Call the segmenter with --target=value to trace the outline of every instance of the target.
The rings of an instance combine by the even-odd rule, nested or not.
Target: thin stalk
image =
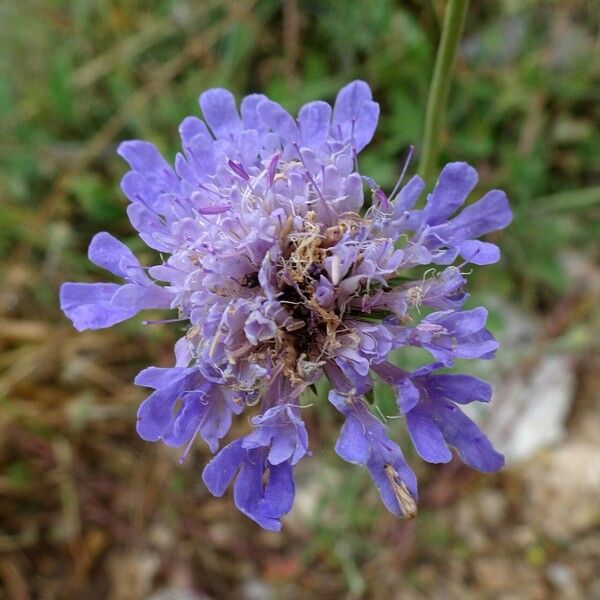
[[[460,41],[468,6],[468,0],[448,0],[442,28],[442,32],[429,93],[427,105],[422,148],[418,172],[427,183],[432,175],[437,163],[441,131],[457,49]]]

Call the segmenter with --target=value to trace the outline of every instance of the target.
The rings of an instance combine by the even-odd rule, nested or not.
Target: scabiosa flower
[[[210,89],[199,97],[204,120],[189,116],[179,126],[183,149],[172,168],[153,145],[142,141],[123,142],[118,151],[132,167],[122,180],[130,221],[146,244],[161,254],[157,265],[143,267],[128,248],[107,233],[96,234],[89,247],[89,260],[122,279],[125,283],[63,283],[60,305],[78,330],[104,328],[134,316],[142,309],[174,309],[187,331],[176,344],[174,368],[148,368],[139,374],[135,383],[154,390],[139,408],[137,430],[142,439],[184,447],[183,459],[199,434],[216,455],[203,471],[204,484],[214,495],[222,495],[232,481],[236,507],[265,528],[278,530],[294,499],[293,467],[310,451],[302,413],[302,397],[307,388],[325,376],[331,384],[330,401],[345,419],[335,450],[343,459],[367,467],[386,507],[395,515],[411,517],[416,513],[417,480],[381,419],[372,412],[365,398],[377,376],[392,386],[418,455],[432,463],[449,462],[452,446],[466,463],[485,472],[501,468],[503,459],[458,405],[490,398],[490,386],[474,377],[437,373],[458,358],[493,358],[497,345],[485,327],[486,309],[463,310],[466,280],[462,268],[468,263],[483,265],[499,260],[499,248],[478,238],[511,222],[506,194],[495,189],[460,211],[478,179],[474,168],[461,162],[447,164],[422,209],[414,208],[426,184],[416,176],[387,196],[373,180],[357,172],[357,156],[374,135],[380,109],[365,81],[354,81],[339,91],[333,108],[321,100],[304,105],[295,120],[280,105],[257,93],[243,98],[239,114],[233,96],[224,89]],[[435,361],[411,374],[389,360],[391,350],[412,346],[424,348]],[[253,410],[248,434],[217,451],[236,413]]]

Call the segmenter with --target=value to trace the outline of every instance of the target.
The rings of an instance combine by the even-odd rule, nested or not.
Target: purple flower
[[[278,529],[294,498],[293,468],[308,452],[308,435],[301,417],[304,393],[322,378],[328,378],[333,389],[329,399],[346,418],[335,449],[345,460],[366,466],[387,508],[396,515],[413,516],[416,511],[417,483],[397,444],[388,438],[387,429],[362,398],[372,388],[374,372],[393,386],[411,438],[420,455],[432,462],[449,461],[451,445],[467,463],[482,470],[498,469],[502,461],[472,422],[454,404],[490,398],[488,385],[465,376],[435,374],[430,366],[409,374],[389,362],[392,349],[414,346],[423,348],[446,367],[457,358],[492,358],[498,346],[485,327],[486,309],[462,310],[467,297],[464,264],[485,265],[499,260],[499,248],[477,238],[509,224],[511,216],[505,195],[496,189],[462,209],[478,178],[473,168],[462,162],[445,166],[423,209],[414,209],[426,185],[416,176],[388,196],[375,182],[357,171],[358,155],[374,136],[380,110],[366,82],[354,81],[340,90],[333,107],[319,100],[301,107],[297,119],[260,93],[244,97],[239,108],[228,90],[210,89],[199,97],[204,120],[188,116],[179,127],[183,147],[171,166],[153,145],[142,141],[122,142],[118,152],[132,167],[122,180],[122,190],[131,202],[126,212],[139,237],[158,254],[154,263],[143,267],[128,248],[107,233],[97,234],[90,244],[89,259],[118,277],[123,283],[64,283],[61,289],[61,308],[79,330],[109,327],[147,308],[175,311],[175,320],[185,324],[185,334],[175,345],[176,365],[172,368],[148,368],[139,374],[135,383],[153,390],[139,408],[137,430],[142,439],[184,447],[183,460],[199,435],[216,455],[202,473],[210,492],[222,496],[231,481],[237,508],[267,529]],[[251,432],[219,450],[220,441],[228,434],[233,416],[248,410]],[[362,208],[370,188],[369,209]]]
[[[401,450],[398,445],[387,437],[384,425],[368,409],[362,399],[353,395],[344,395],[332,390],[329,395],[329,400],[346,418],[335,448],[337,454],[349,462],[366,466],[380,494],[382,501],[388,510],[398,516],[413,517],[416,513],[417,487],[416,477],[405,461]]]
[[[60,298],[61,308],[71,319],[75,327],[79,330],[104,328],[135,316],[141,309],[156,308],[171,308],[171,295],[162,287],[153,282],[146,274],[137,259],[126,246],[105,231],[96,235],[90,243],[88,254],[90,261],[99,266],[124,279],[126,283],[122,285],[111,283],[65,283],[61,288]]]
[[[248,435],[224,448],[204,469],[203,479],[209,490],[215,495],[221,496],[239,469],[234,488],[235,505],[245,514],[267,529],[279,530],[281,527],[280,518],[291,509],[295,492],[291,468],[304,456],[308,453],[308,437],[305,426],[299,415],[299,405],[279,404],[251,419],[253,429]]]
[[[249,449],[261,447],[270,448],[267,458],[270,464],[277,465],[289,460],[293,466],[308,452],[308,437],[305,426],[299,415],[299,407],[288,404],[278,404],[261,415],[250,419],[254,428],[252,432],[244,438],[243,447]]]
[[[447,366],[451,366],[454,358],[473,359],[477,358],[492,359],[499,345],[484,327],[487,317],[487,310],[482,307],[471,310],[457,311],[451,310],[432,313],[426,317],[415,327],[397,327],[393,329],[394,335],[394,343],[396,347],[409,345],[422,347],[430,352],[435,359],[440,361]]]
[[[440,363],[434,363],[421,368],[410,374],[390,364],[378,365],[375,371],[387,382],[395,386],[397,402],[400,412],[406,416],[407,427],[414,446],[421,458],[432,463],[448,463],[453,456],[448,447],[454,447],[464,462],[472,467],[485,472],[496,471],[504,465],[504,457],[495,451],[490,442],[473,421],[464,414],[456,404],[467,404],[474,401],[487,402],[491,399],[491,385],[475,377],[459,374],[437,374],[433,372],[444,365]]]
[[[203,481],[211,493],[216,496],[222,496],[234,477],[234,500],[238,509],[266,529],[277,531],[281,529],[280,518],[291,510],[295,493],[292,466],[290,460],[274,465],[268,462],[266,450],[261,447],[250,449],[244,448],[244,440],[236,440],[224,448],[206,466],[202,475]]]
[[[150,367],[139,373],[134,382],[139,385],[156,389],[140,406],[138,413],[137,432],[146,441],[157,441],[161,439],[170,446],[178,446],[194,438],[199,432],[213,453],[218,449],[218,442],[229,430],[232,418],[232,413],[239,414],[243,407],[243,400],[232,391],[204,378],[198,368],[160,368]],[[179,399],[182,405],[176,410],[175,406]]]

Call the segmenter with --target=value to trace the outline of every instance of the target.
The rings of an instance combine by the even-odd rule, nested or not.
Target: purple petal
[[[470,466],[484,472],[492,472],[501,468],[504,464],[504,457],[493,448],[490,442],[473,421],[469,418],[457,407],[451,401],[443,400],[431,404],[427,408],[430,418],[436,422],[446,442],[455,448],[464,462]]]
[[[492,190],[486,194],[478,201],[464,208],[450,223],[453,233],[453,239],[461,240],[468,239],[473,239],[493,231],[506,227],[512,220],[512,215],[506,194],[499,190]]]
[[[136,429],[139,436],[146,441],[158,441],[167,433],[175,418],[173,413],[173,409],[182,391],[178,385],[174,385],[159,389],[152,393],[147,399],[143,401],[138,410],[137,416],[138,420]]]
[[[322,183],[321,188],[323,193],[326,198],[336,198],[342,194],[341,183],[342,185],[342,179],[338,171],[334,165],[328,165],[323,169],[322,178]]]
[[[165,289],[155,284],[147,286],[141,286],[135,283],[131,283],[120,287],[113,297],[112,302],[116,307],[123,308],[128,308],[137,312],[144,309],[169,309],[174,296]]]
[[[148,142],[136,140],[122,142],[117,149],[118,154],[124,158],[129,164],[133,170],[141,172],[149,172],[154,171],[159,172],[166,171],[172,174],[172,167],[162,156],[156,147],[152,144]]]
[[[193,164],[194,168],[200,176],[208,175],[212,175],[216,172],[217,162],[215,151],[215,141],[208,135],[201,133],[194,137],[186,148],[186,152],[193,158]]]
[[[240,156],[245,167],[249,167],[257,162],[261,148],[261,140],[257,131],[251,129],[249,130],[245,130],[240,133],[238,147],[239,145]]]
[[[141,203],[153,212],[157,214],[164,214],[165,208],[164,204],[161,200],[163,194],[168,192],[173,193],[180,193],[181,183],[179,179],[168,165],[169,169],[165,169],[158,171],[130,171],[123,176],[121,183],[121,188],[123,192],[130,201],[136,203]]]
[[[440,175],[433,191],[429,197],[423,214],[425,222],[431,226],[440,224],[448,219],[464,202],[477,183],[478,177],[476,170],[465,162],[454,162],[446,165]]]
[[[412,209],[425,188],[425,181],[419,177],[415,175],[403,186],[394,202],[395,210],[398,217],[403,212]]]
[[[455,309],[462,307],[468,296],[468,295],[463,289],[467,281],[456,267],[448,267],[440,274],[421,285],[422,293],[421,300],[423,304],[440,310]],[[418,281],[416,285],[420,285]]]
[[[261,506],[261,512],[277,518],[279,518],[290,511],[293,505],[295,494],[295,488],[293,476],[293,470],[289,462],[280,464],[269,467],[269,479],[264,491],[264,502]]]
[[[372,94],[370,88],[366,82],[359,80],[355,80],[345,86],[338,92],[333,111],[333,124],[335,130],[335,125],[345,124],[353,120],[358,119],[360,111],[364,103],[372,100]]]
[[[221,450],[205,467],[202,474],[202,478],[208,490],[215,496],[219,497],[223,495],[238,470],[245,459],[247,451],[242,448],[242,440],[236,440]]]
[[[443,324],[455,335],[459,337],[466,336],[481,331],[484,327],[487,320],[488,312],[484,307],[478,307],[474,309],[454,312],[442,320]]]
[[[145,385],[149,387],[159,384],[160,386],[140,405],[137,416],[137,431],[141,438],[150,441],[156,441],[160,439],[170,431],[177,416],[173,412],[176,403],[188,387],[196,383],[197,369],[186,369],[174,368],[165,370],[157,369],[147,369],[139,373],[135,380],[136,385]]]
[[[88,253],[88,257],[90,261],[98,266],[103,268],[118,276],[124,277],[128,277],[129,273],[123,266],[139,267],[140,263],[127,246],[108,233],[106,232],[100,232],[94,236],[89,246]]]
[[[483,265],[494,264],[500,260],[500,250],[495,244],[474,240],[467,240],[460,245],[460,256],[466,261],[478,265]]]
[[[379,104],[372,101],[368,101],[363,104],[354,127],[354,138],[356,151],[359,152],[371,141],[375,132],[377,126],[379,115]]]
[[[202,93],[199,100],[202,111],[208,125],[212,131],[216,138],[235,137],[241,129],[241,121],[238,114],[234,96],[229,91],[222,88],[215,88]]]
[[[278,519],[279,515],[274,516],[266,514],[261,510],[261,504],[264,504],[263,496],[264,492],[263,487],[263,478],[264,470],[263,463],[260,459],[261,454],[254,452],[252,456],[243,463],[234,485],[234,500],[236,505],[240,511],[255,521],[263,528],[274,531],[279,531],[282,525]]]
[[[135,385],[156,389],[168,386],[179,381],[196,370],[195,368],[169,367],[170,368],[149,367],[140,371],[133,381]]]
[[[414,446],[420,457],[431,463],[448,463],[452,458],[452,454],[448,448],[441,432],[436,425],[421,408],[416,407],[406,415],[406,420],[409,433]]]
[[[362,179],[358,173],[352,173],[346,178],[345,191],[346,198],[343,204],[343,210],[354,212],[357,212],[362,207],[364,200],[364,195]],[[341,210],[342,206],[338,205]]]
[[[383,503],[389,511],[399,517],[404,516],[404,512],[399,504],[397,496],[390,479],[390,475],[386,471],[386,466],[392,467],[396,475],[395,479],[402,482],[406,486],[412,497],[416,501],[418,497],[417,490],[417,483],[415,474],[406,463],[398,445],[390,440],[387,440],[385,448],[374,455],[367,465],[370,474],[378,490]]]
[[[176,447],[181,445],[190,440],[197,430],[204,411],[205,407],[199,400],[197,395],[190,395],[184,399],[182,407],[178,414],[174,417],[171,423],[172,427],[161,436],[164,443],[169,446]]]
[[[173,253],[173,246],[164,241],[164,237],[167,232],[164,225],[155,214],[139,203],[132,203],[127,208],[127,215],[132,225],[140,234],[140,236],[149,247],[162,252]],[[158,236],[163,238],[162,240]]]
[[[280,427],[280,430],[276,432],[271,441],[271,447],[268,456],[268,460],[271,465],[278,465],[290,459],[294,452],[296,445],[296,433],[294,427]]]
[[[208,406],[202,416],[203,422],[201,426],[200,431],[202,437],[209,447],[210,451],[214,453],[218,448],[220,439],[224,437],[230,429],[232,421],[232,414],[230,409],[224,399],[218,398],[210,398]],[[214,395],[219,392],[213,392]]]
[[[300,109],[298,119],[301,133],[302,145],[311,147],[317,150],[327,138],[330,125],[332,110],[330,105],[325,102],[319,101],[315,101],[305,105]]]
[[[366,464],[370,455],[370,445],[364,429],[364,425],[352,414],[347,417],[343,425],[335,447],[335,451],[340,457],[349,462],[362,465]]]
[[[419,391],[408,377],[395,386],[396,392],[396,402],[401,414],[406,414],[414,408],[418,402],[420,397]]]
[[[495,353],[499,346],[499,344],[488,330],[483,329],[461,339],[455,350],[455,357],[470,359],[479,358],[488,360],[494,358]]]
[[[176,362],[175,367],[187,367],[192,360],[192,355],[190,345],[186,335],[178,339],[174,346],[174,351]]]
[[[134,308],[117,308],[111,302],[114,295],[119,289],[120,285],[111,283],[74,283],[69,282],[62,284],[60,290],[60,308],[70,320],[78,331],[105,328],[133,317],[138,311]]]
[[[179,130],[182,141],[184,147],[189,144],[194,137],[200,134],[210,137],[210,133],[204,122],[197,117],[190,116],[185,118],[181,123],[179,127]]]
[[[259,116],[265,125],[277,134],[284,145],[299,141],[299,132],[295,120],[278,104],[269,100],[265,100],[258,105],[257,109]]]
[[[250,94],[243,99],[240,106],[243,126],[244,129],[251,129],[261,131],[265,129],[264,125],[257,112],[257,106],[262,102],[268,99],[264,94]]]
[[[487,402],[491,399],[492,389],[490,384],[480,379],[468,375],[458,374],[439,374],[427,377],[424,383],[430,396],[451,400],[456,403],[465,404],[475,401],[482,402]]]
[[[181,153],[177,153],[175,160],[175,170],[177,174],[180,179],[185,180],[186,183],[195,187],[198,183],[198,178],[195,172],[190,163]]]

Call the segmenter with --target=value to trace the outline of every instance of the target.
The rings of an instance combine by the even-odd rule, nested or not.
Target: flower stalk
[[[464,26],[469,0],[449,0],[444,18],[440,43],[437,55],[427,103],[424,133],[418,173],[429,184],[436,166],[439,152],[439,145],[443,120],[449,92],[452,72],[458,47]]]

